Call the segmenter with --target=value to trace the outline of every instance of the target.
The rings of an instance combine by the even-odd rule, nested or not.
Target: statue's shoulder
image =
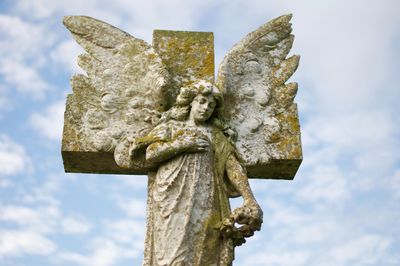
[[[185,130],[185,124],[182,122],[171,119],[162,123],[161,123],[154,128],[150,133],[150,135],[161,135],[168,139],[170,138],[178,132]]]
[[[224,152],[228,152],[232,151],[232,153],[235,149],[234,146],[229,139],[220,128],[216,127],[213,127],[212,131],[213,135],[213,144],[216,150],[223,150]]]

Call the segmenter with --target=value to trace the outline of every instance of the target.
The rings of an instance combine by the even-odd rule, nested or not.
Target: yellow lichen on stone
[[[193,32],[177,31],[155,30],[153,34],[153,46],[164,62],[172,78],[169,87],[172,96],[169,100],[170,106],[174,101],[179,89],[184,86],[188,86],[195,81],[202,79],[210,82],[214,82],[214,46],[213,33],[207,32]]]
[[[283,159],[296,159],[301,160],[302,156],[301,142],[300,137],[300,127],[297,114],[297,109],[295,105],[286,112],[277,115],[277,118],[282,127],[281,131],[279,132],[280,136],[278,141],[276,142],[276,146],[278,150],[279,154],[281,154]]]
[[[120,138],[119,128],[126,128],[130,138],[144,136],[142,129],[147,133],[156,123],[149,124],[153,116],[159,118],[160,114],[172,106],[181,87],[188,86],[200,79],[214,83],[214,53],[213,34],[209,32],[195,32],[155,30],[153,37],[153,47],[140,40],[133,38],[126,40],[126,33],[117,32],[112,42],[92,30],[82,31],[72,31],[77,40],[86,50],[87,54],[79,56],[79,64],[88,75],[75,75],[71,81],[73,94],[68,97],[62,149],[66,171],[78,172],[119,173],[136,172],[147,173],[150,168],[144,165],[144,157],[137,161],[125,158],[134,162],[128,170],[120,168],[121,164],[116,158],[124,158],[119,155],[114,157],[107,143],[123,143],[120,154],[128,154],[129,144],[126,138]],[[220,73],[230,74],[221,76],[218,84],[224,95],[225,117],[238,132],[240,137],[246,134],[247,130],[251,129],[248,140],[239,143],[236,148],[238,154],[245,154],[243,161],[250,176],[260,178],[279,178],[292,179],[302,159],[300,130],[296,106],[293,101],[297,91],[297,83],[285,83],[297,68],[299,56],[293,56],[284,60],[283,54],[289,51],[293,39],[286,30],[282,38],[288,38],[286,48],[282,48],[280,57],[268,58],[281,61],[272,65],[267,69],[272,73],[268,80],[268,88],[260,80],[260,76],[248,74],[256,61],[262,62],[262,55],[256,52],[264,43],[257,32],[251,46],[244,46],[246,57],[253,48],[254,55],[242,61],[235,50]],[[263,97],[254,97],[253,110],[248,98],[239,98],[243,88],[250,80],[258,81],[247,87],[260,92],[271,87],[269,102],[258,101]],[[164,141],[155,136],[147,136],[136,140],[149,145],[157,141]],[[169,138],[174,140],[188,136],[189,132],[178,132]],[[287,16],[274,24],[291,28],[287,24],[290,18]],[[109,105],[110,99],[119,104],[121,112]],[[238,113],[245,114],[244,121],[234,124],[235,117],[242,119]],[[132,101],[136,96],[147,97],[147,101]],[[254,118],[260,118],[265,123],[260,126],[257,119],[251,119],[253,114],[260,114]],[[101,119],[96,113],[106,113],[106,119]],[[109,58],[114,58],[111,65],[104,64]],[[158,84],[163,84],[161,90],[153,90]],[[150,113],[144,110],[156,110],[157,114]],[[266,104],[269,112],[262,112]],[[146,123],[140,121],[145,116]],[[218,140],[214,140],[215,145],[219,145]],[[254,120],[255,128],[250,122]],[[165,69],[160,66],[165,63]],[[127,113],[126,106],[130,108]],[[245,147],[248,151],[239,147]],[[126,96],[125,100],[120,99]]]

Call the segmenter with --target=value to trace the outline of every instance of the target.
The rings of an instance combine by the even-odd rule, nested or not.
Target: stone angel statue
[[[214,82],[193,76],[174,83],[170,80],[177,80],[160,54],[154,47],[106,23],[89,17],[77,16],[65,17],[64,23],[75,39],[87,52],[79,57],[79,65],[88,73],[74,76],[71,81],[74,92],[67,105],[66,123],[80,124],[72,130],[66,125],[64,133],[86,141],[73,143],[93,151],[112,154],[120,173],[149,173],[147,224],[144,261],[143,265],[155,266],[180,265],[231,265],[234,258],[234,248],[245,243],[245,239],[261,228],[263,213],[249,186],[247,169],[252,176],[263,176],[263,167],[281,155],[282,143],[290,139],[292,126],[286,118],[297,111],[293,101],[297,88],[297,83],[284,84],[297,68],[299,56],[287,57],[293,42],[289,14],[270,21],[248,35],[231,49],[220,65],[218,79]],[[243,205],[231,212],[229,198],[243,197]],[[298,148],[293,144],[284,148],[286,153]],[[113,172],[113,170],[97,170],[93,161],[93,172]]]

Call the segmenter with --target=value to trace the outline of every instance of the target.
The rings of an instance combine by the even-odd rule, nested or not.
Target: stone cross
[[[184,86],[186,82],[195,79],[203,79],[214,83],[214,38],[212,32],[198,32],[155,30],[153,34],[153,45],[166,67],[172,78],[171,86],[178,88]],[[62,155],[65,172],[78,173],[119,174],[147,174],[150,169],[142,169],[138,168],[126,169],[118,167],[115,162],[113,152],[98,151],[89,144],[88,139],[82,138],[81,132],[82,122],[77,118],[82,118],[87,110],[76,108],[74,95],[70,94],[67,99],[62,142]],[[299,124],[296,105],[293,103],[293,108],[282,115],[283,124],[288,130],[283,132],[278,143],[278,153],[267,162],[250,165],[246,165],[249,178],[275,179],[293,179],[302,159]]]
[[[295,37],[291,34],[290,14],[275,19],[249,34],[233,47],[220,65],[216,82],[214,75],[214,38],[211,32],[194,32],[155,30],[153,34],[153,45],[148,44],[108,24],[89,17],[66,17],[63,22],[78,43],[88,52],[79,56],[78,63],[88,75],[74,75],[70,82],[74,92],[67,97],[62,144],[62,155],[65,172],[84,173],[148,175],[148,205],[144,265],[231,265],[234,258],[234,248],[244,243],[245,239],[261,228],[263,214],[249,186],[248,178],[275,179],[293,179],[302,159],[302,155],[297,107],[293,101],[297,91],[297,83],[285,83],[298,67],[299,57],[295,55],[286,59]],[[243,197],[243,206],[230,211],[229,197]]]

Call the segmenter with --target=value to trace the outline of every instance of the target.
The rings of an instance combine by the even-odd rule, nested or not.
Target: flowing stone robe
[[[185,134],[205,135],[210,142],[206,152],[182,153],[166,161],[161,162],[156,173],[149,175],[149,183],[146,239],[145,244],[145,255],[143,265],[147,266],[216,265],[231,265],[234,254],[232,239],[223,238],[219,230],[222,220],[230,215],[229,197],[239,196],[226,176],[226,162],[229,156],[236,156],[234,148],[220,130],[212,127],[189,127],[183,122],[170,121],[160,125],[153,130],[162,135],[165,143],[176,141]]]

